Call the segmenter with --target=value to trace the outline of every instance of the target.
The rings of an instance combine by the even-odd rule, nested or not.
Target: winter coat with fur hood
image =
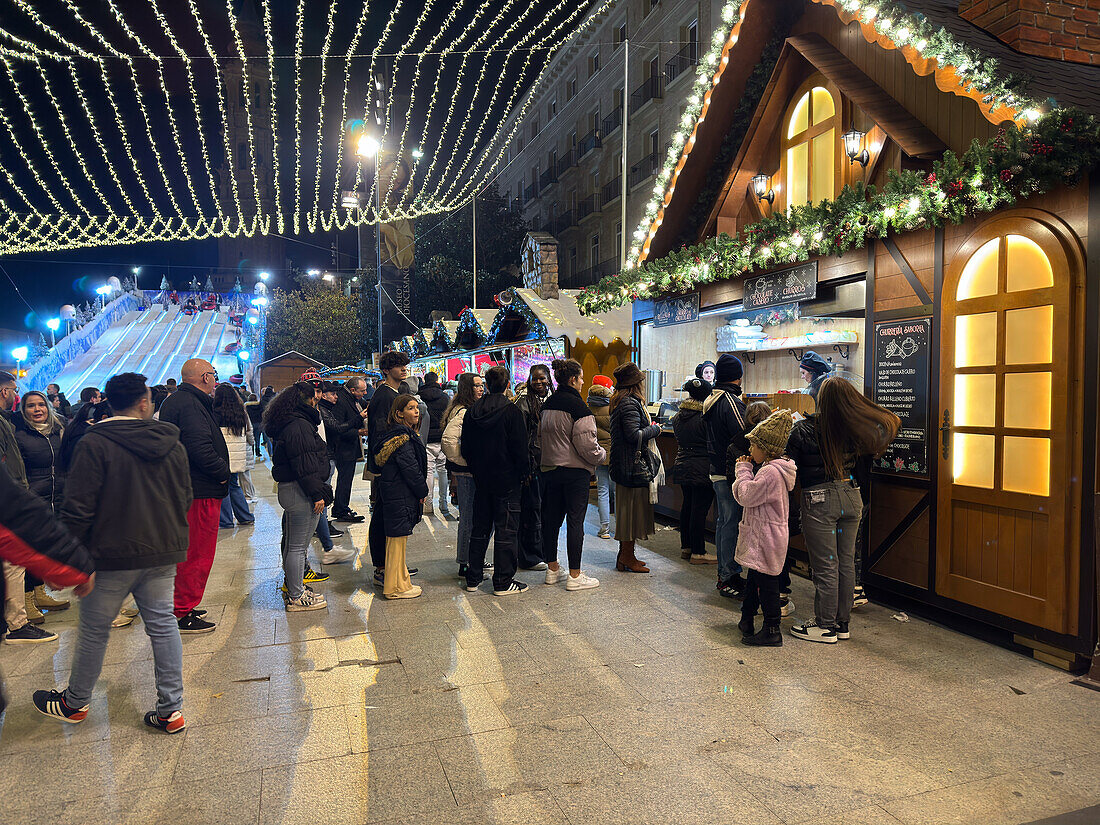
[[[612,389],[594,383],[589,389],[587,400],[587,405],[595,419],[598,444],[604,449],[606,454],[604,460],[600,463],[605,466],[609,464],[611,444],[610,419],[610,399],[612,395]]]
[[[765,462],[753,477],[751,462],[742,462],[737,465],[736,478],[732,486],[734,498],[745,508],[739,528],[735,559],[741,565],[767,575],[780,575],[786,558],[789,538],[789,493],[793,489],[797,473],[795,462],[784,457]]]
[[[427,460],[426,449],[417,432],[404,425],[395,425],[379,439],[379,448],[374,458],[381,471],[378,480],[380,501],[385,513],[385,531],[387,537],[401,537],[410,535],[423,514],[423,501],[429,494],[426,481],[427,473]]]
[[[707,428],[703,413],[703,402],[688,398],[682,401],[676,414],[671,421],[677,445],[677,451],[669,481],[681,485],[695,485],[710,486],[709,459],[707,444]]]

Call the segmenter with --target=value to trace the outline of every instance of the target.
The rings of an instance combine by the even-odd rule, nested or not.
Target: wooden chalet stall
[[[1062,59],[1019,53],[974,23],[973,2],[906,0],[912,15],[889,4],[876,16],[850,0],[743,0],[723,31],[701,83],[702,98],[670,155],[651,221],[641,227],[635,255],[647,264],[606,280],[582,296],[586,310],[600,310],[633,297],[635,349],[642,369],[664,370],[669,389],[724,350],[736,352],[745,364],[745,391],[767,395],[773,405],[810,409],[808,397],[776,395],[802,386],[796,357],[809,348],[831,359],[840,373],[904,419],[901,437],[872,470],[863,555],[864,582],[873,593],[982,623],[1049,662],[1066,665],[1093,653],[1096,636],[1095,538],[1098,320],[1100,313],[1100,190],[1096,182],[1096,128],[1091,116],[1100,113],[1100,70],[1067,49]],[[1008,5],[989,0],[983,10]]]
[[[261,389],[270,385],[278,392],[297,382],[303,373],[312,368],[320,372],[328,370],[327,366],[296,351],[292,350],[260,363],[256,367],[258,377],[256,383]]]

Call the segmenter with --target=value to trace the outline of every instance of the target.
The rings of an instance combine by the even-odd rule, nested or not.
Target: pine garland
[[[634,300],[687,292],[701,284],[807,260],[812,256],[838,255],[890,234],[961,223],[973,215],[1003,209],[1029,197],[1062,186],[1073,186],[1100,162],[1100,127],[1094,116],[1076,109],[1057,109],[1039,118],[1029,129],[1003,128],[985,144],[975,140],[961,158],[948,150],[929,173],[891,170],[881,192],[873,185],[846,186],[834,200],[799,206],[748,226],[735,238],[723,234],[607,278],[581,291],[576,301],[585,315],[606,311]]]

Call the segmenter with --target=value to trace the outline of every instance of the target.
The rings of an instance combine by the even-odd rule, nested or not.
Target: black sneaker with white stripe
[[[529,585],[519,581],[513,580],[507,588],[500,590],[494,589],[494,596],[505,596],[521,594],[529,590]]]
[[[62,692],[54,690],[38,690],[33,693],[32,702],[40,713],[74,724],[84,721],[89,709],[88,705],[78,708],[71,708],[65,703]]]

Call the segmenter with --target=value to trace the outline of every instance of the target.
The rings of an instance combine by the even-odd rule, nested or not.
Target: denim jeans
[[[599,523],[601,527],[610,527],[610,507],[612,486],[609,471],[609,465],[597,465],[595,473],[597,488],[597,504]]]
[[[219,527],[229,528],[234,526],[234,515],[239,524],[244,525],[254,523],[255,518],[249,509],[247,499],[241,486],[238,473],[231,473],[229,477],[229,494],[221,502]]]
[[[733,497],[731,484],[727,480],[713,481],[717,513],[715,534],[716,548],[718,560],[718,577],[721,582],[727,582],[741,572],[741,567],[735,560],[735,554],[743,508]]]
[[[64,693],[64,700],[69,707],[79,708],[88,704],[101,671],[112,623],[128,595],[132,593],[142,618],[145,631],[152,644],[157,694],[156,712],[163,718],[183,708],[182,648],[177,621],[173,613],[173,597],[176,565],[165,565],[137,570],[97,570],[94,590],[80,599],[79,636],[73,658],[69,684]]]
[[[319,516],[316,531],[316,535],[320,542],[324,552],[328,552],[332,550],[334,545],[330,533],[328,513],[328,508],[326,507]],[[329,476],[327,480],[331,480],[332,476],[335,471],[336,466],[334,461],[330,460],[329,464],[330,468]]]
[[[459,515],[459,521],[457,533],[457,556],[456,561],[460,564],[469,564],[469,550],[474,521],[475,482],[472,476],[455,472],[454,476],[457,492]]]
[[[288,592],[291,599],[298,599],[302,594],[307,550],[310,540],[316,529],[318,515],[313,512],[313,504],[303,492],[298,482],[279,482],[278,500],[283,509],[282,526],[283,533],[282,546],[283,565]]]
[[[801,506],[801,526],[812,569],[815,588],[815,618],[821,627],[834,627],[837,621],[846,622],[850,620],[855,582],[855,547],[862,510],[862,501],[859,488],[846,481],[833,481],[803,491]]]
[[[425,444],[428,463],[427,477],[428,495],[425,505],[428,510],[433,509],[434,494],[436,478],[438,477],[438,507],[441,512],[447,512],[449,508],[449,492],[446,465],[446,457],[439,442]]]

